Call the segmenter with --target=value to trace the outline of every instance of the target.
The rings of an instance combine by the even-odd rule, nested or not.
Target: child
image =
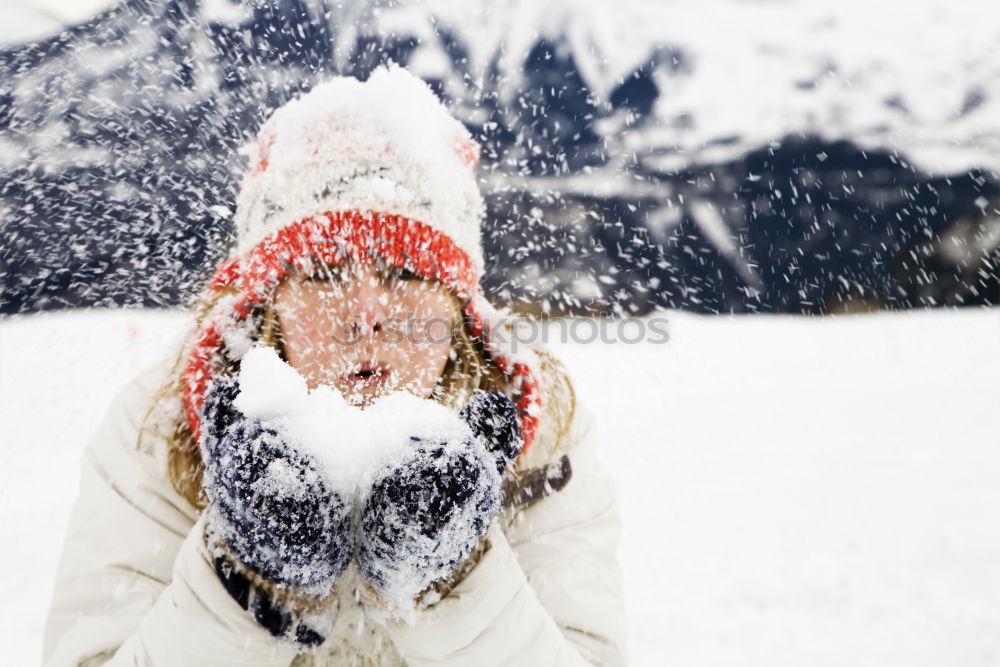
[[[202,295],[195,331],[174,364],[161,364],[125,388],[85,453],[80,491],[67,536],[46,631],[45,664],[266,665],[486,665],[623,664],[624,616],[616,555],[619,525],[614,488],[594,457],[594,431],[562,365],[540,346],[513,346],[512,333],[479,291],[484,265],[479,235],[484,208],[474,172],[479,150],[464,126],[451,117],[425,84],[398,67],[377,69],[365,83],[344,77],[322,84],[275,112],[246,151],[251,161],[236,205],[237,252],[219,268]],[[363,427],[305,427],[280,406],[282,375],[260,372],[267,349],[295,370],[288,381],[308,384],[310,400],[332,388]],[[392,451],[367,468],[357,466],[358,453],[376,458],[381,446]],[[310,439],[334,443],[329,450],[306,447]]]

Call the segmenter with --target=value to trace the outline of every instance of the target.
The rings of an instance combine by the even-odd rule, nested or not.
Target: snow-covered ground
[[[550,344],[569,365],[582,395],[598,415],[606,463],[619,481],[626,521],[621,556],[626,579],[633,665],[878,665],[995,665],[1000,663],[1000,483],[1000,431],[995,414],[1000,400],[1000,309],[901,313],[817,319],[785,317],[705,317],[667,312],[671,340],[665,344]],[[177,312],[89,311],[0,320],[0,518],[4,546],[0,558],[0,639],[7,665],[38,663],[43,622],[63,532],[76,492],[80,453],[118,387],[139,369],[176,344],[187,323]]]

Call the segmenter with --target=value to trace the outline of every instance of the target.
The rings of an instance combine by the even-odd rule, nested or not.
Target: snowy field
[[[626,580],[632,661],[636,665],[986,666],[1000,664],[1000,431],[997,422],[1000,368],[1000,309],[887,314],[817,319],[782,317],[703,317],[669,312],[671,342],[659,345],[551,344],[569,365],[583,397],[597,413],[607,464],[620,483],[626,524],[621,554]],[[0,414],[4,445],[0,458],[0,519],[5,547],[0,555],[0,639],[8,665],[30,665],[39,661],[42,627],[64,529],[76,492],[80,453],[119,385],[174,344],[187,325],[178,312],[91,311],[0,320]]]

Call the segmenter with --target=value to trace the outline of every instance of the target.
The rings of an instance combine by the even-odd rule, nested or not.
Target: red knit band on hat
[[[188,351],[183,381],[186,418],[191,432],[199,437],[201,413],[208,387],[224,366],[225,334],[252,313],[255,307],[270,301],[280,281],[294,269],[307,270],[314,260],[333,265],[348,260],[370,263],[380,259],[393,267],[406,268],[441,283],[459,299],[473,334],[481,338],[485,349],[511,384],[524,440],[522,456],[533,441],[538,425],[537,415],[541,402],[536,374],[528,364],[513,360],[498,346],[477,304],[485,302],[479,291],[477,270],[466,253],[447,235],[421,222],[400,216],[370,212],[346,211],[317,215],[283,227],[241,256],[232,257],[220,266],[206,288],[211,292],[235,288],[233,295],[220,301],[204,319]]]

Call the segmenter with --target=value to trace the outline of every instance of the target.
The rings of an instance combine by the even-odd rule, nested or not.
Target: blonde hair
[[[453,408],[461,407],[475,389],[490,391],[507,389],[507,380],[484,348],[482,338],[472,333],[457,298],[450,294],[453,319],[461,322],[453,330],[452,349],[441,375],[431,394],[431,399]],[[170,482],[179,495],[199,511],[207,505],[207,499],[202,484],[204,467],[196,435],[190,429],[182,410],[174,418],[174,422],[168,434],[167,471]],[[273,307],[268,302],[259,313],[252,338],[259,343],[274,347],[284,359],[280,328]],[[186,362],[186,345],[178,356],[167,383],[159,391],[149,412],[158,404],[166,401],[183,404],[183,372]],[[218,302],[233,293],[233,287],[205,294],[196,305],[195,333]],[[236,362],[227,359],[222,375],[234,375],[238,370]]]

